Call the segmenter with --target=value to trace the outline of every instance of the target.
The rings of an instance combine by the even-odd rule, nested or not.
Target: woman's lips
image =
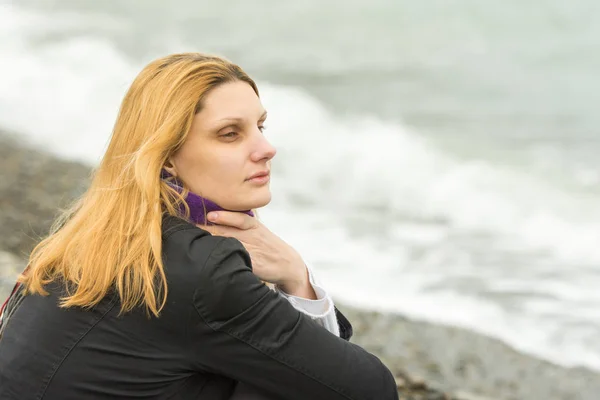
[[[250,182],[257,184],[264,184],[270,181],[270,174],[265,174],[267,175],[261,175],[247,180]]]

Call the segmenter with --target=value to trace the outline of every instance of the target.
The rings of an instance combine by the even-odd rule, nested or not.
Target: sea
[[[102,1],[0,0],[0,127],[17,132],[24,141],[62,157],[95,166],[105,151],[122,97],[137,73],[151,60],[174,52],[193,51],[222,55],[243,67],[257,82],[269,117],[265,133],[278,151],[272,165],[272,202],[258,213],[265,224],[299,251],[325,288],[339,302],[465,328],[503,340],[520,351],[567,366],[586,366],[600,371],[600,41],[600,1],[508,0],[492,2],[469,0],[316,0],[290,1],[106,0]]]

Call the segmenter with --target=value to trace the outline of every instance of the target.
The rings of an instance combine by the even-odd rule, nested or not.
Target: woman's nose
[[[261,134],[261,136],[258,140],[256,144],[255,150],[253,152],[253,157],[252,157],[254,161],[258,161],[264,159],[271,159],[275,156],[277,151],[275,147]]]

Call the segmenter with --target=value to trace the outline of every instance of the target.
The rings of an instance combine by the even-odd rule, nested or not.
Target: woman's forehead
[[[256,115],[261,116],[265,110],[261,103],[260,99],[249,84],[242,82],[233,82],[221,85],[210,91],[204,99],[200,113],[210,116],[217,120],[232,117],[244,117]]]

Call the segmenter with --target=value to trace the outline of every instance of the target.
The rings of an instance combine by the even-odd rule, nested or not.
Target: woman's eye
[[[265,132],[263,131],[267,129],[267,128],[266,126],[262,125],[258,127],[261,132]]]
[[[236,134],[237,136],[237,132],[230,132],[228,133],[220,136],[222,137],[231,138],[235,137]]]

